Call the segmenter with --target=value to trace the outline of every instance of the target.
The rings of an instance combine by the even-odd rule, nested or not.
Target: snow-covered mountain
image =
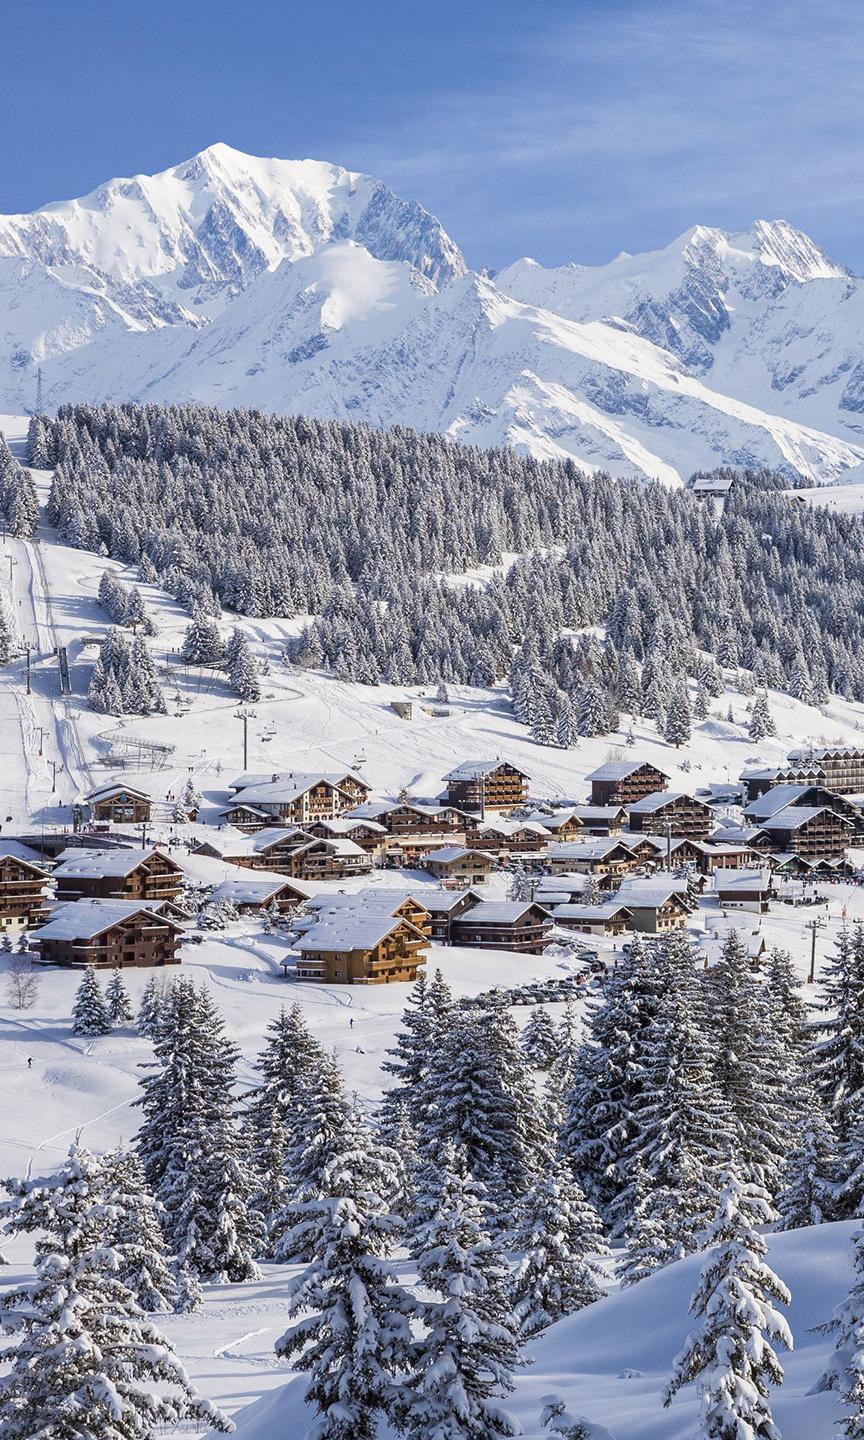
[[[433,216],[369,177],[316,161],[261,160],[217,144],[162,175],[111,181],[87,197],[0,219],[0,408],[21,409],[34,401],[36,365],[41,365],[47,404],[71,400],[202,400],[444,431],[468,443],[514,445],[538,455],[571,456],[587,466],[650,475],[674,483],[694,469],[719,463],[769,465],[818,483],[856,479],[864,460],[864,282],[826,257],[810,239],[784,222],[758,222],[739,235],[698,226],[660,252],[619,257],[606,266],[546,269],[524,258],[492,278],[469,273],[460,251]]]

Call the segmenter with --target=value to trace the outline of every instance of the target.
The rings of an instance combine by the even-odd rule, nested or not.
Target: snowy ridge
[[[864,284],[785,221],[759,221],[739,234],[697,225],[662,250],[639,256],[621,255],[606,266],[547,269],[525,258],[492,279],[467,272],[463,256],[437,220],[416,203],[398,198],[379,181],[323,162],[257,158],[218,144],[161,174],[111,181],[83,199],[55,203],[29,215],[0,217],[0,404],[19,411],[34,403],[36,365],[42,366],[46,402],[115,400],[204,401],[439,430],[471,444],[516,446],[537,456],[571,457],[584,466],[677,482],[698,467],[768,465],[815,485],[857,477],[864,460]]]

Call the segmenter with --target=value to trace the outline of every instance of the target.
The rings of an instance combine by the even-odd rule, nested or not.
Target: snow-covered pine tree
[[[748,731],[748,735],[750,739],[757,742],[768,736],[776,735],[777,729],[770,708],[766,692],[762,690],[757,694],[751,710]]]
[[[229,674],[231,686],[242,702],[256,703],[261,698],[260,671],[249,644],[243,635],[235,646],[230,663]]]
[[[153,1039],[158,1031],[166,998],[166,989],[165,982],[154,975],[149,979],[142,992],[136,1019],[136,1026],[139,1034],[147,1038]]]
[[[837,1205],[837,1193],[841,1178],[836,1139],[822,1109],[819,1097],[810,1089],[802,1103],[796,1126],[796,1142],[789,1154],[783,1172],[783,1184],[776,1202],[781,1219],[781,1228],[788,1230],[819,1224],[833,1219]]]
[[[110,1033],[112,1025],[105,998],[94,967],[87,967],[76,991],[72,1012],[72,1030],[74,1034],[90,1036],[104,1035]]]
[[[131,998],[122,976],[122,971],[119,967],[114,969],[105,989],[105,1002],[112,1026],[124,1026],[129,1024],[133,1021],[134,1015]]]
[[[321,1191],[326,1168],[335,1155],[342,1153],[351,1115],[349,1100],[345,1094],[340,1070],[334,1056],[325,1055],[316,1073],[316,1082],[311,1094],[307,1091],[306,1100],[297,1117],[294,1143],[286,1153],[285,1170],[293,1184],[291,1195],[283,1209],[274,1215],[270,1227],[272,1253],[277,1260],[307,1262],[313,1254],[314,1228],[311,1221],[308,1235],[304,1229],[304,1204],[313,1201]]]
[[[212,666],[221,664],[224,658],[224,646],[218,624],[200,610],[195,613],[185,634],[182,655],[186,664],[208,665]]]
[[[558,714],[556,726],[556,741],[561,748],[570,749],[574,748],[578,742],[580,734],[576,704],[571,696],[567,696]]]
[[[157,1034],[153,1040],[155,1059],[141,1082],[144,1093],[138,1103],[145,1114],[136,1142],[150,1187],[164,1208],[163,1225],[170,1248],[180,1262],[202,1279],[240,1282],[258,1276],[253,1257],[263,1242],[263,1224],[251,1204],[253,1179],[244,1136],[235,1122],[235,1066],[240,1052],[226,1036],[223,1024],[208,996],[185,977],[175,982],[166,998]]]
[[[294,1177],[287,1171],[288,1157],[303,1139],[308,1097],[315,1087],[325,1058],[323,1051],[308,1029],[300,1006],[296,1002],[288,1013],[283,1009],[268,1027],[264,1048],[254,1064],[262,1078],[260,1088],[252,1095],[248,1115],[252,1163],[256,1178],[254,1205],[264,1219],[269,1241],[277,1221],[293,1193]]]
[[[608,728],[605,697],[602,689],[593,679],[587,679],[580,688],[576,698],[576,726],[579,737],[594,737],[607,733]]]
[[[160,1218],[160,1208],[150,1190],[139,1157],[132,1151],[117,1149],[106,1154],[103,1158],[106,1206],[106,1217],[103,1237],[118,1256],[117,1277],[134,1296],[141,1309],[149,1314],[173,1310],[176,1296],[176,1282],[171,1270]]]
[[[517,1206],[512,1247],[521,1257],[509,1282],[509,1298],[520,1334],[527,1337],[565,1316],[600,1298],[606,1293],[603,1287],[604,1274],[595,1257],[608,1253],[599,1219],[561,1160],[554,1163],[548,1172],[536,1180]]]
[[[558,1037],[555,1025],[545,1006],[535,1005],[531,1010],[528,1021],[521,1034],[521,1045],[529,1064],[536,1068],[549,1069],[556,1060],[558,1053]]]
[[[355,1106],[348,1114],[343,1131],[321,1171],[318,1190],[301,1204],[302,1215],[296,1236],[286,1236],[286,1248],[298,1252],[308,1247],[312,1263],[289,1287],[289,1312],[298,1320],[275,1344],[276,1353],[310,1376],[305,1399],[317,1409],[319,1418],[311,1433],[319,1440],[376,1440],[380,1416],[395,1416],[411,1341],[409,1318],[414,1306],[409,1294],[398,1284],[390,1258],[401,1223],[387,1211],[384,1197],[396,1187],[392,1154],[376,1147]]]
[[[680,1388],[697,1382],[701,1395],[699,1434],[705,1440],[741,1440],[748,1435],[757,1440],[781,1440],[771,1415],[769,1386],[781,1384],[784,1375],[773,1345],[793,1348],[788,1324],[773,1303],[790,1304],[790,1292],[765,1262],[766,1244],[756,1227],[775,1218],[766,1191],[761,1186],[743,1182],[730,1170],[722,1191],[718,1212],[702,1239],[707,1256],[689,1309],[701,1321],[688,1337],[683,1350],[677,1357],[664,1402],[668,1406]]]
[[[35,1279],[5,1293],[0,1301],[3,1328],[14,1331],[15,1342],[1,1354],[6,1371],[0,1380],[0,1411],[7,1440],[55,1440],[74,1435],[82,1440],[132,1440],[191,1420],[224,1434],[234,1429],[232,1422],[194,1390],[171,1345],[146,1317],[115,1271],[118,1256],[104,1238],[105,1193],[103,1168],[86,1152],[73,1146],[67,1161],[49,1178],[6,1181],[11,1198],[0,1206],[7,1228],[37,1234]]]
[[[853,1266],[856,1277],[845,1300],[836,1308],[830,1321],[820,1328],[835,1337],[835,1348],[826,1368],[813,1388],[815,1392],[830,1390],[838,1392],[847,1412],[841,1419],[838,1431],[847,1440],[861,1440],[864,1435],[864,1227],[856,1230],[853,1236]]]
[[[490,1215],[483,1188],[466,1173],[463,1157],[448,1143],[441,1152],[437,1205],[433,1217],[423,1226],[417,1237],[417,1266],[420,1283],[434,1298],[418,1303],[414,1314],[424,1333],[413,1343],[409,1377],[403,1389],[398,1428],[411,1440],[503,1440],[521,1433],[518,1424],[498,1402],[513,1390],[513,1373],[521,1362],[518,1329],[507,1294],[508,1266],[490,1236]]]
[[[677,748],[691,740],[692,716],[686,679],[681,678],[675,684],[672,690],[665,716],[664,737],[668,743]]]
[[[844,926],[838,939],[834,956],[824,969],[822,995],[818,1007],[825,1018],[816,1027],[820,1038],[815,1050],[815,1084],[837,1139],[840,1180],[836,1212],[837,1218],[846,1218],[858,1214],[864,1193],[864,1163],[861,1158],[864,1139],[864,926],[857,924],[851,928]]]

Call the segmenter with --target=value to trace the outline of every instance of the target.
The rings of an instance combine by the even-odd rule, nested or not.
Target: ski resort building
[[[618,936],[633,929],[633,913],[622,902],[611,899],[599,905],[560,904],[552,909],[552,917],[556,925],[582,933],[595,936]]]
[[[45,892],[49,877],[48,872],[32,861],[21,858],[14,853],[3,850],[0,844],[0,930],[24,929],[39,924],[46,919],[48,913],[45,902]]]
[[[423,868],[435,878],[445,881],[475,885],[485,881],[496,864],[496,855],[484,850],[461,846],[457,847],[447,847],[430,852],[422,859]]]
[[[794,852],[803,857],[829,857],[842,855],[854,839],[853,823],[824,807],[810,807],[802,805],[790,805],[762,821],[760,828],[767,839],[768,848],[778,852]]]
[[[469,848],[484,849],[497,854],[527,854],[542,852],[550,842],[550,832],[538,822],[499,820],[481,825],[466,837],[466,843]]]
[[[846,796],[830,790],[823,785],[783,783],[773,786],[745,807],[744,816],[752,824],[760,824],[774,816],[788,806],[825,807],[851,823],[856,837],[864,833],[864,811]]]
[[[71,847],[60,854],[53,876],[58,900],[71,901],[81,898],[119,898],[153,902],[173,899],[180,893],[183,872],[179,864],[162,849],[119,848],[96,850]]]
[[[178,944],[182,926],[173,918],[136,900],[80,899],[57,908],[47,924],[34,932],[33,938],[42,963],[64,966],[112,968],[132,966],[159,966],[179,963]]]
[[[334,984],[376,984],[414,981],[426,958],[427,936],[409,920],[358,907],[346,907],[344,911],[325,915],[297,942],[298,957],[296,967],[297,979]]]
[[[114,783],[97,788],[84,798],[84,803],[88,808],[91,819],[95,822],[116,823],[145,823],[151,820],[152,800],[148,794],[129,785],[121,783]]]
[[[803,770],[810,769],[813,780],[842,795],[851,794],[864,794],[864,747],[830,747],[800,748],[789,752],[788,757],[789,766]]]
[[[397,838],[434,836],[447,838],[463,834],[477,825],[477,818],[451,805],[427,805],[407,800],[399,801],[366,802],[351,810],[347,818],[375,821],[391,836]]]
[[[487,812],[506,813],[526,805],[529,776],[508,762],[496,759],[464,762],[444,777],[449,804],[459,809],[483,814]]]
[[[450,923],[451,943],[458,946],[513,950],[521,953],[540,954],[545,947],[552,924],[549,912],[535,902],[482,902],[470,908]]]
[[[632,878],[624,881],[615,898],[631,912],[633,929],[644,933],[661,934],[686,925],[689,916],[694,908],[694,904],[688,897],[686,882],[676,882],[665,875],[647,878]]]
[[[767,869],[756,869],[752,870],[730,870],[718,873],[715,883],[715,892],[718,903],[725,907],[760,913],[768,910],[770,899],[774,892],[772,882],[771,871]]]
[[[697,799],[683,792],[660,791],[644,796],[628,808],[630,830],[637,833],[644,832],[655,835],[663,835],[668,831],[671,835],[696,839],[705,839],[714,826],[714,816],[710,807]]]
[[[286,773],[265,777],[250,774],[239,777],[229,787],[235,794],[235,799],[221,814],[228,823],[243,829],[253,829],[272,823],[274,819],[298,823],[341,815],[362,801],[368,794],[368,788],[360,778],[350,773]]]
[[[209,900],[211,904],[228,903],[234,905],[240,914],[252,913],[265,909],[275,908],[280,914],[289,913],[308,900],[312,893],[309,888],[281,875],[267,876],[256,874],[226,880],[214,888]]]
[[[669,777],[655,766],[645,761],[616,760],[607,762],[586,777],[591,785],[591,805],[600,807],[617,806],[629,807],[644,797],[667,788]]]

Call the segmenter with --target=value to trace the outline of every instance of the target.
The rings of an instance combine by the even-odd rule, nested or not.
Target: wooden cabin
[[[0,841],[0,930],[24,929],[42,923],[48,916],[45,900],[45,891],[49,878],[48,872],[32,861],[21,858],[14,852],[4,850]]]
[[[591,804],[596,807],[619,806],[630,807],[643,797],[666,789],[669,777],[650,762],[640,761],[615,760],[607,762],[586,777],[591,785]]]
[[[696,868],[702,875],[708,875],[721,870],[746,868],[758,863],[763,863],[758,851],[751,845],[715,842],[713,836],[703,842],[694,841],[688,842],[694,851]]]
[[[693,907],[693,902],[689,899],[687,883],[670,880],[665,874],[657,877],[628,879],[621,887],[616,898],[630,910],[632,917],[632,929],[643,933],[660,934],[685,926]]]
[[[300,823],[334,817],[352,809],[368,794],[368,787],[358,777],[341,772],[315,773],[276,772],[270,777],[243,775],[229,787],[234,792],[234,800],[222,814],[228,823],[241,825],[243,810],[252,817],[256,811],[268,815],[270,825],[275,820]],[[235,821],[231,815],[242,817]]]
[[[103,850],[79,848],[70,848],[62,852],[53,874],[58,901],[70,901],[82,898],[118,898],[154,901],[174,899],[180,892],[183,875],[180,865],[161,848],[139,849],[117,847]]]
[[[436,836],[445,838],[463,834],[477,824],[476,818],[450,805],[428,805],[408,800],[398,801],[367,802],[354,808],[346,818],[363,819],[376,822],[384,828],[388,835],[395,838]]]
[[[456,808],[479,813],[508,813],[525,805],[528,797],[529,776],[508,762],[496,759],[464,762],[444,777],[448,802]]]
[[[631,831],[638,833],[644,832],[656,835],[664,835],[667,831],[673,835],[694,839],[705,839],[714,826],[714,816],[710,807],[694,797],[682,792],[661,791],[646,795],[629,807],[629,823]]]
[[[388,835],[387,829],[381,824],[373,820],[352,817],[351,813],[330,819],[321,819],[313,822],[304,827],[305,833],[311,837],[329,839],[349,839],[373,857],[378,855],[384,850]]]
[[[547,833],[547,837],[559,842],[567,842],[578,839],[585,833],[591,833],[586,827],[576,808],[576,807],[547,814],[541,811],[532,812],[521,821],[510,823],[533,824],[542,826]]]
[[[550,832],[537,822],[500,820],[481,824],[466,837],[466,845],[470,848],[483,849],[495,854],[523,854],[538,853],[545,850],[551,839]]]
[[[482,895],[476,890],[469,888],[457,890],[423,891],[423,902],[429,913],[431,938],[434,942],[445,945],[452,944],[452,927],[465,913],[482,902]]]
[[[601,806],[597,805],[579,805],[574,808],[574,816],[580,822],[583,836],[607,836],[617,834],[624,828],[627,813],[625,807],[620,805]]]
[[[427,939],[422,931],[405,919],[349,909],[344,913],[322,919],[297,942],[298,957],[295,974],[299,980],[336,984],[375,984],[416,981],[419,968],[425,964]]]
[[[854,828],[851,822],[824,807],[812,807],[792,805],[785,808],[761,822],[760,828],[768,838],[769,848],[782,853],[794,852],[803,857],[828,857],[842,855],[854,839]]]
[[[428,853],[422,860],[423,868],[436,878],[446,882],[459,882],[470,885],[483,883],[496,864],[496,856],[487,851],[468,847],[445,847]]]
[[[600,877],[609,875],[621,876],[656,858],[656,848],[647,837],[611,837],[598,837],[573,844],[551,845],[547,848],[545,862],[552,874],[569,873],[588,874]]]
[[[84,798],[84,803],[89,809],[91,820],[100,823],[145,823],[151,821],[152,799],[148,794],[125,783],[114,783],[99,787]]]
[[[249,847],[242,853],[230,855],[231,862],[246,868],[268,870],[301,880],[343,879],[355,875],[367,874],[372,868],[372,860],[367,852],[351,840],[316,838],[293,829],[288,832],[272,827],[251,837]]]
[[[768,911],[770,899],[774,893],[771,872],[768,868],[749,870],[730,870],[719,872],[716,877],[714,889],[717,901],[723,907],[740,909],[759,913]]]
[[[104,968],[164,966],[179,963],[178,945],[182,927],[174,918],[134,900],[80,899],[57,908],[48,923],[32,934],[41,963],[80,967],[91,965]]]
[[[521,953],[540,954],[545,947],[552,922],[548,911],[534,902],[481,902],[453,920],[450,928],[452,945],[476,948],[512,950]]]

